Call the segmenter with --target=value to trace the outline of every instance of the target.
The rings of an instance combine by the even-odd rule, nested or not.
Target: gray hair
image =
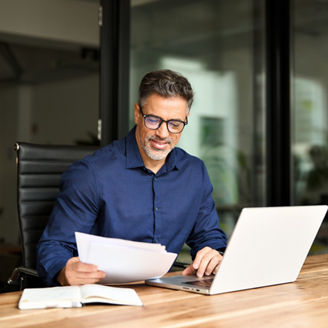
[[[148,72],[143,78],[140,84],[139,89],[139,105],[143,107],[146,102],[147,97],[154,93],[166,98],[168,97],[179,96],[183,98],[187,101],[188,112],[189,112],[193,102],[193,98],[194,94],[191,86],[189,82],[185,77],[178,73],[170,70],[157,70],[159,71]]]

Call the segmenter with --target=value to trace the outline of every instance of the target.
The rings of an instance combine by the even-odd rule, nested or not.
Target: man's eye
[[[171,121],[168,123],[172,126],[170,127],[176,128],[180,127],[180,126],[182,123],[178,121]]]
[[[157,124],[160,120],[158,118],[152,117],[147,117],[147,121],[151,124]]]

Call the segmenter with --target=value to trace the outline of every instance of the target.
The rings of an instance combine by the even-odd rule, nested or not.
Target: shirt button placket
[[[154,175],[153,182],[154,200],[154,211],[155,225],[155,229],[154,236],[155,242],[160,242],[160,232],[161,228],[160,225],[159,210],[158,191],[158,178],[155,176]]]

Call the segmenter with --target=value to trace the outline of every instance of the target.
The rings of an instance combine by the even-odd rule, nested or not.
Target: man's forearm
[[[37,270],[40,276],[48,286],[54,285],[58,285],[59,283],[57,278],[61,270],[65,267],[66,263],[73,255],[73,251],[66,247],[65,247],[60,243],[56,241],[52,242],[51,241],[47,242],[43,242],[39,244],[38,251]]]

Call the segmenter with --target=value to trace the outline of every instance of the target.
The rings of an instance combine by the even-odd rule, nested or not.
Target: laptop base
[[[146,284],[152,286],[161,287],[192,292],[210,295],[210,290],[211,282],[213,281],[213,277],[198,278],[194,276],[173,276],[171,277],[159,278],[155,279],[145,280]],[[202,285],[202,282],[207,282],[205,281],[210,280],[208,284]]]

